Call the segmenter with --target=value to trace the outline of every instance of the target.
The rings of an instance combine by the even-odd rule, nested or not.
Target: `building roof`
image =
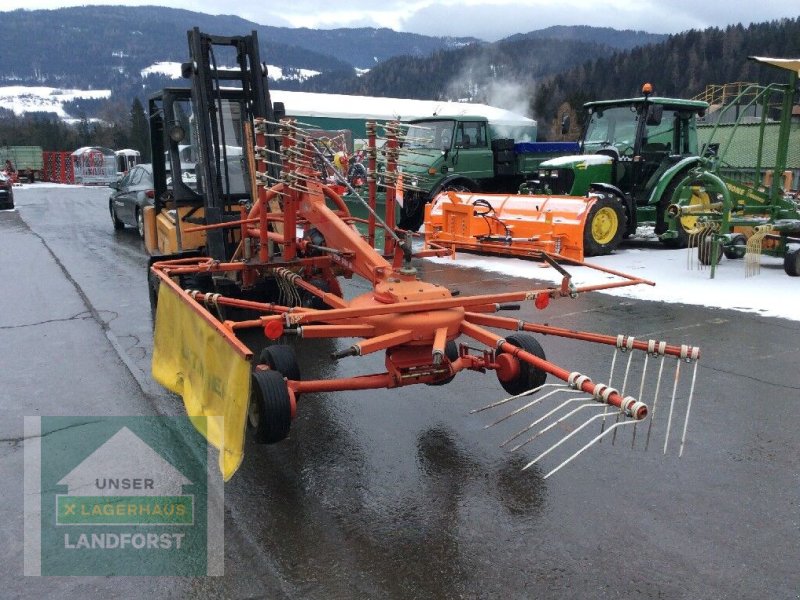
[[[440,101],[314,93],[277,90],[270,90],[272,102],[283,102],[289,115],[296,116],[303,115],[317,117],[342,118],[356,118],[368,120],[400,120],[436,116],[454,116],[471,115],[484,117],[491,122],[499,124],[535,126],[537,121],[511,111],[479,103],[444,102]]]

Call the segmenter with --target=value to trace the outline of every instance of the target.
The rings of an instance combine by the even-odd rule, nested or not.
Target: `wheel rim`
[[[619,221],[616,211],[610,207],[604,207],[597,211],[592,221],[591,230],[593,240],[599,244],[608,244],[613,240],[619,228]]]
[[[144,238],[144,229],[143,216],[141,211],[137,209],[136,217],[137,223],[137,227],[140,237]]]
[[[707,191],[696,186],[691,186],[691,195],[688,201],[688,205],[698,205],[702,207],[702,212],[708,212],[710,209],[711,199]],[[698,216],[690,214],[680,217],[680,223],[682,228],[688,233],[697,233]]]

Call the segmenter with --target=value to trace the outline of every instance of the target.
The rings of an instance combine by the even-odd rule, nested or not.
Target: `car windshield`
[[[605,147],[614,146],[621,154],[628,148],[632,148],[634,144],[639,114],[634,106],[622,106],[602,109],[597,107],[592,114],[588,125],[585,137],[585,152],[593,152]]]
[[[412,124],[409,126],[404,143],[404,147],[409,148],[435,149],[437,150],[450,149],[452,140],[454,128],[454,121],[448,120],[432,120]]]

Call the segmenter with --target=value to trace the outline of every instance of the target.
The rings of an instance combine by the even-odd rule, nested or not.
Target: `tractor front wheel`
[[[509,356],[507,360],[516,361],[504,380],[502,370],[497,370],[498,378],[505,391],[511,395],[517,395],[540,386],[544,384],[547,376],[546,372],[533,366],[528,363],[513,356]],[[541,346],[535,338],[526,334],[512,334],[505,339],[508,343],[544,360],[546,359],[545,354]],[[498,363],[505,359],[498,357]],[[507,353],[500,351],[501,355]]]
[[[584,230],[584,256],[596,256],[609,254],[620,245],[625,227],[625,208],[614,196],[602,195],[597,197],[589,211]]]
[[[288,388],[282,374],[276,371],[268,370],[256,370],[252,373],[250,398],[248,410],[248,423],[253,432],[253,438],[256,443],[263,444],[270,444],[280,442],[288,436],[291,424],[292,414],[292,403]]]

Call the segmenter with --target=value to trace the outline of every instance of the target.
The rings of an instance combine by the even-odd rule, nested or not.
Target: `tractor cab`
[[[609,184],[638,204],[647,203],[650,193],[666,171],[686,157],[698,155],[696,116],[704,112],[708,106],[705,102],[649,96],[650,87],[647,83],[643,88],[644,95],[637,98],[591,102],[584,105],[589,115],[581,144],[581,154],[561,157],[542,163],[540,177],[550,193],[580,196],[587,194],[595,183]]]
[[[666,232],[669,226],[664,217],[667,204],[665,189],[678,173],[682,173],[699,159],[696,120],[708,107],[707,102],[651,96],[652,86],[644,84],[642,97],[592,102],[584,104],[588,117],[581,143],[581,153],[552,159],[541,163],[536,179],[531,182],[533,189],[540,193],[555,195],[583,196],[601,194],[614,196],[624,205],[627,216],[626,233],[631,235],[640,222],[655,221],[657,235]],[[684,239],[679,235],[668,235],[664,241]]]

